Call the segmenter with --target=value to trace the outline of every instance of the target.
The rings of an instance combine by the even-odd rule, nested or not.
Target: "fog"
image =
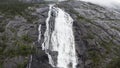
[[[116,7],[120,6],[120,0],[80,0],[83,1],[89,2],[103,6],[110,7]]]

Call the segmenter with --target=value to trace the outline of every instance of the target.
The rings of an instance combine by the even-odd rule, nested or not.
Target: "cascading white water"
[[[57,67],[66,68],[76,68],[76,62],[77,64],[76,60],[75,45],[74,39],[73,32],[72,28],[73,20],[68,13],[64,12],[62,9],[58,8],[56,8],[54,7],[56,14],[57,15],[55,19],[55,30],[53,32],[51,40],[52,38],[52,45],[53,49],[51,50],[56,51],[58,52]]]
[[[51,56],[47,50],[48,50],[50,46],[49,47],[50,43],[49,45],[50,41],[50,33],[49,35],[50,31],[49,26],[49,21],[51,16],[52,8],[54,5],[52,4],[53,5],[49,5],[49,9],[48,16],[46,20],[46,31],[44,35],[44,41],[42,45],[42,50],[46,50],[45,51],[48,56],[49,60],[49,64],[50,64],[54,67],[55,67],[54,62],[55,61],[53,61]]]
[[[50,5],[49,7],[48,18],[46,20],[46,30],[44,36],[44,41],[42,45],[42,49],[45,50],[46,54],[47,54],[49,59],[49,63],[54,67],[63,68],[76,68],[77,63],[77,59],[75,49],[75,44],[73,32],[72,28],[73,20],[68,13],[67,13],[61,9],[59,8],[54,7],[54,5]],[[55,25],[54,25],[55,27],[53,32],[51,33],[53,34],[50,34],[49,23],[50,23],[51,12],[54,12],[56,15],[55,21]],[[57,58],[57,60],[53,60],[53,58],[49,52],[50,50],[51,52],[54,51],[58,53]],[[39,39],[40,41],[40,37],[41,33],[40,31],[41,27],[41,24],[39,27]],[[56,64],[54,63],[57,62]]]

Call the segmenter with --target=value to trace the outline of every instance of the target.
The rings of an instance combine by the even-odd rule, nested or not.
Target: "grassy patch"
[[[87,23],[92,23],[92,20],[86,18],[82,16],[77,15],[77,19],[79,20],[83,20],[89,22]]]
[[[96,36],[90,33],[88,33],[86,37],[83,38],[86,39],[94,39],[95,37]]]
[[[7,38],[6,34],[5,34],[0,37],[3,42],[7,42],[8,40],[8,36]]]
[[[24,13],[25,10],[26,9],[30,6],[33,4],[31,4],[27,3],[29,4],[25,3],[14,3],[12,4],[0,4],[0,12],[1,12],[7,15],[21,15],[23,11]]]
[[[27,35],[23,35],[21,38],[21,40],[25,41],[26,42],[32,42],[32,39],[29,35],[25,34]]]
[[[115,59],[111,59],[113,60],[108,64],[106,68],[120,68],[120,58],[113,58]]]
[[[102,58],[102,57],[98,51],[94,50],[90,51],[88,51],[88,54],[91,56],[89,57],[93,62],[92,67],[94,68],[98,68],[101,62]]]
[[[33,50],[31,46],[29,45],[25,45],[23,44],[18,46],[18,51],[17,49],[18,53],[19,54],[23,56],[26,56],[32,54],[33,51],[31,50]]]
[[[115,45],[111,39],[109,42],[102,41],[99,43],[102,47],[106,49],[106,54],[109,54],[112,50],[113,46]]]
[[[13,47],[15,48],[10,48],[5,51],[4,50],[2,57],[3,55],[10,58],[18,56],[26,56],[31,55],[34,51],[33,47],[31,45],[27,45],[19,41],[16,41],[14,46]]]
[[[12,31],[13,33],[16,32],[15,28],[9,28],[11,32]]]

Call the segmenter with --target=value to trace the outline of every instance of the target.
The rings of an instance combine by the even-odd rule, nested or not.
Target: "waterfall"
[[[48,16],[46,20],[46,30],[44,36],[44,41],[42,45],[42,49],[45,50],[45,51],[48,56],[49,60],[49,64],[51,64],[51,66],[59,68],[76,68],[77,63],[77,59],[75,49],[75,44],[73,32],[72,28],[73,20],[68,13],[67,13],[61,9],[56,7],[53,6],[55,5],[50,5],[49,8]],[[50,28],[49,30],[50,26],[49,28],[50,22],[49,23],[51,16],[52,11],[54,14],[55,12],[55,21],[54,30],[51,32]],[[50,54],[53,52],[57,52],[56,56],[57,60],[54,60],[54,57]],[[39,27],[39,39],[40,41],[40,37],[41,33],[40,31],[41,29],[41,24]]]

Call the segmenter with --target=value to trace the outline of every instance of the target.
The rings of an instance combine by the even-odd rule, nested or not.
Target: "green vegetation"
[[[33,49],[30,45],[26,45],[22,43],[18,42],[17,43],[16,47],[15,45],[14,48],[10,48],[6,50],[8,51],[4,51],[4,55],[10,57],[10,58],[18,56],[27,56],[33,53]]]
[[[87,23],[92,23],[92,20],[91,20],[79,15],[77,15],[77,19],[79,20],[83,20],[89,22]]]
[[[98,51],[94,50],[90,50],[92,51],[88,51],[88,54],[91,56],[89,58],[91,59],[93,63],[92,68],[98,68],[102,60],[102,56],[101,55]]]
[[[38,16],[31,15],[27,13],[29,12],[25,12],[21,15],[30,23],[32,23],[40,18],[36,17]]]
[[[27,36],[29,35],[22,36],[24,37],[21,39],[18,37],[15,38],[12,42],[10,41],[8,36],[5,34],[2,36],[0,36],[0,68],[4,68],[2,66],[4,61],[5,63],[6,59],[11,59],[12,58],[21,56],[26,57],[34,53],[35,51],[35,50],[32,43],[29,43],[33,41],[29,39],[31,38]],[[27,63],[28,62],[24,62],[26,63],[18,64],[18,67],[22,68],[26,68],[25,67]]]
[[[17,68],[26,68],[28,61],[26,59],[23,63],[17,64]]]
[[[83,38],[86,39],[94,39],[95,37],[96,36],[91,33],[88,33],[86,37]]]
[[[38,4],[37,3],[23,3],[18,1],[18,0],[14,0],[14,1],[9,0],[10,2],[7,1],[7,0],[6,0],[5,3],[0,2],[0,13],[3,14],[5,18],[7,18],[7,19],[10,18],[11,19],[11,18],[14,18],[15,16],[21,16],[24,17],[27,21],[30,22],[30,23],[37,20],[39,18],[37,16],[31,15],[31,13],[30,12],[35,10],[28,9],[28,7],[31,7],[31,6],[33,7]],[[3,29],[0,30],[2,33]],[[7,1],[7,2],[6,1]],[[8,3],[7,2],[8,2]]]
[[[20,2],[17,0],[1,0],[0,3],[0,12],[3,14],[7,15],[8,17],[12,17],[13,16],[14,18],[14,15],[22,15],[23,13],[24,11],[25,13],[25,8],[26,10],[29,6],[33,6],[32,5],[31,3],[24,3]]]
[[[18,0],[0,0],[0,4],[12,3],[18,3],[20,1]]]
[[[114,29],[118,31],[120,31],[119,27],[111,27]]]
[[[99,44],[102,46],[107,50],[106,53],[112,52],[111,51],[111,47],[113,44],[111,42],[109,43],[103,41]]]
[[[7,42],[8,38],[7,38],[6,34],[5,34],[0,37],[0,38],[2,42]]]
[[[86,21],[90,23],[93,21],[89,19],[84,17],[84,16],[79,15],[79,13],[72,9],[70,9],[69,12],[73,14],[77,15],[77,20],[82,20]],[[68,5],[68,7],[69,7],[69,6]]]
[[[113,60],[108,64],[106,68],[120,68],[120,58],[113,58],[115,59],[111,59]]]
[[[22,3],[15,0],[1,0],[0,3],[0,14],[5,18],[0,18],[3,20],[0,20],[0,34],[1,32],[0,39],[0,68],[3,68],[3,63],[8,61],[6,61],[7,58],[9,62],[9,58],[10,59],[21,56],[23,57],[27,57],[35,52],[35,48],[33,46],[33,40],[28,34],[21,36],[23,37],[18,37],[17,34],[17,32],[15,28],[9,28],[9,29],[14,35],[14,37],[10,37],[10,36],[6,34],[10,34],[5,32],[5,28],[6,24],[7,24],[6,19],[10,19],[15,17],[16,16],[21,16],[27,20],[29,22],[31,22],[37,19],[39,19],[35,16],[31,15],[32,9],[30,12],[28,8],[29,7],[33,6],[34,8],[33,4],[29,3]],[[26,67],[28,60],[28,59],[23,63],[18,63],[17,65],[18,67],[16,68],[26,68]]]
[[[0,68],[3,68],[3,65],[0,61]]]
[[[6,29],[2,26],[0,26],[0,32],[4,32],[5,30]]]
[[[6,35],[4,35],[1,37],[0,46],[0,55],[1,57],[0,58],[5,57],[3,58],[8,57],[10,57],[21,56],[19,55],[23,56],[27,56],[33,53],[34,52],[33,45],[29,44],[26,44],[20,40],[15,40],[17,39],[13,40],[16,42],[12,43],[12,46],[8,44],[6,44],[8,41],[8,37],[7,39]],[[26,40],[26,42],[33,42],[29,39],[30,38],[26,36],[25,35],[24,40]],[[8,49],[8,47],[9,47],[9,48]]]
[[[24,43],[18,43],[18,47],[17,52],[18,55],[26,56],[32,54],[33,53],[33,49],[32,46],[23,44]]]
[[[11,32],[12,31],[13,33],[16,32],[15,28],[9,28]]]
[[[8,15],[21,15],[25,10],[25,9],[29,8],[27,7],[32,5],[31,4],[17,3],[15,4],[0,4],[0,12],[1,12]]]
[[[0,20],[0,33],[4,32],[5,31],[5,27],[6,23],[4,22],[4,18],[3,18],[1,19]]]
[[[29,42],[32,42],[32,38],[30,37],[28,36],[30,35],[23,35],[21,38],[23,41],[31,43]]]

